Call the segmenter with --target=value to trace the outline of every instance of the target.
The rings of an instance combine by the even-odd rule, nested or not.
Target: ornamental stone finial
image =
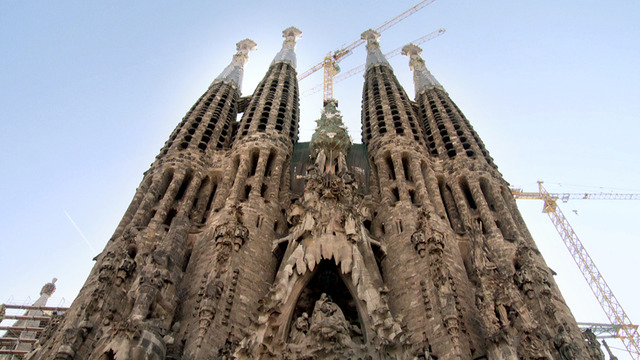
[[[366,47],[367,51],[366,70],[369,70],[372,66],[381,65],[390,66],[383,54],[382,54],[378,40],[380,38],[380,34],[374,30],[370,29],[361,34],[361,39],[367,41]]]
[[[352,146],[352,142],[342,118],[341,114],[337,107],[339,103],[334,99],[328,99],[322,111],[320,119],[316,120],[317,126],[310,142],[311,155],[314,157],[323,149],[328,153],[334,151],[339,152],[346,156]]]
[[[56,288],[55,283],[57,282],[57,278],[53,278],[52,281],[44,285],[40,293],[41,297],[43,295],[50,296],[55,292]]]
[[[257,44],[252,40],[247,38],[247,39],[242,40],[236,44],[237,51],[238,51],[236,55],[244,55],[248,57],[249,52],[257,49]]]
[[[296,40],[300,38],[302,33],[300,30],[295,27],[291,26],[283,31],[283,36],[285,39],[282,48],[274,58],[272,62],[272,65],[279,62],[286,62],[291,64],[296,69],[297,63],[295,52]]]
[[[418,46],[414,44],[407,44],[402,49],[402,54],[410,58],[410,67],[414,74],[414,81],[416,98],[423,90],[431,88],[439,88],[445,90],[442,86],[429,71],[426,67],[425,62],[421,57],[422,49]]]
[[[244,69],[244,66],[248,60],[248,56],[249,52],[254,50],[257,48],[257,44],[251,39],[244,39],[236,44],[237,52],[233,57],[232,61],[214,81],[211,85],[222,82],[231,84],[237,88],[240,93]]]

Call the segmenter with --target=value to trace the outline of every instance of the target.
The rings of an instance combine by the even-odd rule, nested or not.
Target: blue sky
[[[419,2],[404,0],[382,2],[298,1],[171,2],[167,1],[0,1],[0,143],[2,175],[0,179],[0,302],[35,300],[42,285],[56,275],[59,287],[50,304],[70,303],[86,279],[94,258],[110,237],[148,167],[176,124],[212,81],[230,61],[237,41],[249,37],[259,44],[246,66],[243,94],[250,95],[282,43],[281,31],[292,24],[304,32],[297,49],[299,73],[316,64],[329,52],[358,39],[361,32],[378,25]],[[490,1],[438,0],[382,34],[381,45],[385,53],[442,27],[447,33],[422,45],[427,65],[478,131],[507,181],[531,191],[542,178],[554,192],[640,192],[637,137],[640,108],[640,3],[633,1]],[[640,294],[635,277],[640,249],[636,227],[640,201],[575,201],[560,205],[631,319],[640,322]],[[578,321],[606,322],[605,317],[548,218],[540,212],[541,202],[522,199],[519,204],[531,231]],[[359,141],[362,76],[358,75],[337,84],[334,92],[353,138]],[[321,93],[301,99],[301,142],[309,139],[320,113]],[[389,59],[406,91],[413,97],[413,86],[406,56]],[[340,64],[344,72],[365,62],[365,52],[362,46]],[[301,92],[323,81],[320,71],[300,83]],[[82,237],[66,214],[78,225]]]

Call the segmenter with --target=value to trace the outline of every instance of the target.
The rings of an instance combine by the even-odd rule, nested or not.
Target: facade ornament
[[[229,83],[237,88],[238,93],[240,93],[243,79],[244,67],[248,60],[248,56],[249,52],[255,50],[257,46],[255,42],[249,39],[244,39],[236,44],[237,52],[233,57],[232,61],[212,83],[211,86],[218,83]]]
[[[557,333],[553,340],[553,344],[560,354],[563,360],[576,360],[581,358],[578,348],[576,347],[567,331],[565,324],[558,326]]]
[[[426,67],[425,62],[421,57],[422,49],[416,45],[412,44],[407,44],[402,49],[402,54],[408,56],[410,59],[410,67],[414,75],[413,75],[416,99],[420,93],[426,89],[433,88],[445,89],[441,85]]]

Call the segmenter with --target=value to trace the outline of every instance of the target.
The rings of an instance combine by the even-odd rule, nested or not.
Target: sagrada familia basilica
[[[300,31],[292,26],[283,32],[285,42],[252,95],[241,97],[242,70],[255,43],[248,39],[240,41],[231,62],[183,117],[144,176],[133,200],[66,315],[50,323],[27,360],[300,359],[437,359],[441,360],[604,359],[600,349],[583,338],[517,208],[509,188],[471,124],[426,67],[419,47],[410,44],[402,48],[414,73],[415,95],[413,101],[402,87],[380,49],[379,35],[371,30],[362,34],[367,49],[366,70],[362,96],[362,144],[352,144],[335,99],[327,100],[310,143],[298,143],[299,101],[295,48]]]

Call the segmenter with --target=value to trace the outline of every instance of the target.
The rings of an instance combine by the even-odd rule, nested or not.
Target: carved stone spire
[[[248,53],[251,51],[256,49],[257,44],[253,41],[249,39],[244,39],[236,44],[237,48],[237,52],[233,57],[231,62],[213,82],[212,85],[221,82],[232,84],[237,88],[239,93],[241,92],[241,88],[244,69],[244,66],[248,60]]]
[[[44,285],[42,289],[41,288],[40,296],[45,295],[48,297],[49,297],[55,292],[56,288],[55,283],[57,282],[57,278],[53,278],[52,281]]]
[[[390,66],[388,62],[382,53],[380,47],[378,40],[380,37],[379,33],[371,29],[369,29],[361,34],[361,38],[367,42],[366,46],[367,50],[366,70],[369,70],[372,66],[381,65]]]
[[[435,78],[426,67],[425,62],[421,57],[422,49],[416,45],[412,44],[407,44],[402,49],[402,54],[408,56],[410,59],[410,67],[414,74],[414,81],[416,97],[421,92],[426,89],[436,87],[445,90],[442,86]]]
[[[283,36],[285,39],[282,48],[274,58],[272,62],[272,65],[279,62],[286,62],[290,63],[292,67],[296,68],[297,61],[295,52],[296,40],[301,37],[302,32],[298,29],[292,26],[288,28],[283,31]]]
[[[337,108],[338,102],[333,99],[329,99],[322,111],[321,118],[316,120],[317,126],[310,142],[311,155],[315,157],[322,148],[326,151],[337,150],[346,156],[351,147],[352,142],[346,127],[343,122],[341,113]]]

